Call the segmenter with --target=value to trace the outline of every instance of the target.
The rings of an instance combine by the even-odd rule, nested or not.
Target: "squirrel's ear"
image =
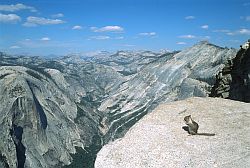
[[[191,117],[191,115],[187,116],[190,117]]]

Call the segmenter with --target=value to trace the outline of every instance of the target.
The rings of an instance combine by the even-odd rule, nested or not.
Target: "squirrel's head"
[[[189,125],[187,124],[192,123],[192,120],[191,115],[187,115],[189,116],[185,116],[184,119],[185,124],[186,124]]]

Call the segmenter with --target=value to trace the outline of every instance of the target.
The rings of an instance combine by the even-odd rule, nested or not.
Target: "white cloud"
[[[99,28],[95,27],[91,27],[90,29],[94,32],[121,32],[125,29],[119,26],[106,26],[104,27]]]
[[[44,37],[39,40],[43,41],[48,41],[52,40],[48,37]]]
[[[74,30],[81,30],[82,28],[82,26],[76,25],[71,28]]]
[[[247,3],[243,3],[243,6],[250,6],[250,2],[245,2]]]
[[[108,36],[93,36],[89,38],[89,40],[93,39],[98,40],[106,40],[111,38]]]
[[[29,16],[26,21],[23,25],[23,26],[30,27],[34,27],[40,25],[49,25],[60,24],[65,23],[65,21],[58,19],[49,19],[41,17],[37,17]]]
[[[37,12],[37,11],[34,7],[23,5],[25,4],[18,3],[20,4],[10,5],[0,5],[0,11],[4,11],[13,12],[21,10],[30,10],[32,12]]]
[[[203,39],[210,39],[212,37],[208,36],[204,36]]]
[[[201,28],[204,29],[208,29],[210,27],[207,25],[202,25]]]
[[[154,32],[143,32],[145,33],[140,33],[137,35],[144,36],[155,36],[157,34]]]
[[[28,27],[36,27],[37,25],[38,24],[28,23],[30,22],[26,22],[22,24],[23,26]]]
[[[195,16],[186,16],[185,18],[186,20],[190,20],[195,19]]]
[[[246,28],[242,29],[241,29],[237,31],[239,34],[246,35],[250,35],[250,29],[244,29]]]
[[[246,21],[250,21],[250,16],[246,16],[245,20],[246,18]]]
[[[239,40],[233,39],[228,41],[231,41],[229,42],[235,43],[239,43],[241,41]]]
[[[250,21],[250,16],[240,16],[240,18],[241,20]]]
[[[40,40],[44,37],[46,37],[51,38],[47,36],[42,36],[41,38],[28,40],[28,41],[24,39],[19,41],[18,40],[18,45],[19,45],[23,48],[35,49],[37,48],[47,50],[45,49],[52,48],[75,48],[82,47],[82,44],[77,41],[57,40],[55,39],[51,39],[48,41],[42,41]],[[72,51],[73,53],[73,50]]]
[[[214,30],[213,32],[226,33],[230,32],[230,30],[224,29],[216,29],[218,30]]]
[[[2,14],[0,12],[0,22],[9,23],[16,23],[20,21],[21,21],[21,17],[15,14],[6,14],[8,15]]]
[[[182,35],[178,37],[180,38],[189,39],[193,39],[197,37],[193,35]]]
[[[113,37],[107,36],[93,36],[88,39],[89,40],[107,40],[109,39],[120,40],[125,38],[122,36]]]
[[[227,32],[226,34],[231,36],[236,34],[232,32]]]
[[[59,18],[64,17],[64,14],[60,13],[55,14],[51,15],[52,18]]]
[[[137,45],[129,44],[122,44],[119,46],[126,47],[135,47]]]
[[[243,29],[238,29],[240,30],[226,32],[226,35],[232,36],[237,35],[250,35],[250,29],[242,28]]]
[[[90,27],[90,30],[94,32],[94,31],[98,29],[97,27]]]
[[[13,45],[15,46],[10,46],[10,49],[18,49],[22,47],[19,46]]]
[[[120,40],[125,38],[122,36],[118,36],[118,37],[113,38],[115,39],[117,39]]]
[[[186,45],[186,42],[178,42],[175,44],[182,45]]]

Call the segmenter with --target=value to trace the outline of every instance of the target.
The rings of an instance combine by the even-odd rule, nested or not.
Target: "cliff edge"
[[[123,168],[127,167],[146,168],[160,168],[173,167],[177,168],[190,167],[194,168],[203,167],[211,168],[212,167],[235,167],[247,168],[250,164],[250,144],[249,140],[250,136],[250,110],[249,112],[250,104],[246,103],[218,98],[190,98],[185,100],[169,103],[159,105],[153,112],[147,115],[132,127],[122,139],[119,139],[104,146],[98,154],[95,164],[95,168]],[[192,114],[193,118],[200,126],[198,132],[205,133],[215,133],[215,136],[201,136],[197,135],[191,136],[181,127],[185,126],[183,119],[188,114]]]

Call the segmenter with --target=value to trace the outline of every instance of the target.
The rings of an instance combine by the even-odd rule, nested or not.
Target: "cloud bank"
[[[186,16],[185,19],[187,20],[191,20],[195,19],[195,16]]]
[[[30,16],[28,17],[27,17],[26,21],[23,25],[23,26],[30,27],[34,27],[40,25],[52,25],[65,23],[65,21],[58,19],[46,19],[48,18],[38,17]]]
[[[82,28],[82,26],[76,25],[71,28],[74,30],[81,30]]]
[[[18,4],[12,5],[0,5],[0,11],[15,12],[15,11],[26,10],[30,10],[32,12],[37,12],[37,10],[33,7],[29,6],[19,3]]]
[[[193,39],[197,37],[193,35],[182,35],[178,37],[180,38],[189,39]]]
[[[137,35],[144,36],[155,36],[156,34],[156,32],[142,32],[144,33],[140,33]]]
[[[0,13],[0,22],[7,23],[16,23],[20,21],[21,21],[21,17],[15,14],[5,14],[7,15],[3,14]]]
[[[99,28],[95,27],[91,27],[90,29],[94,32],[121,32],[125,29],[119,26],[106,26],[104,27]]]

